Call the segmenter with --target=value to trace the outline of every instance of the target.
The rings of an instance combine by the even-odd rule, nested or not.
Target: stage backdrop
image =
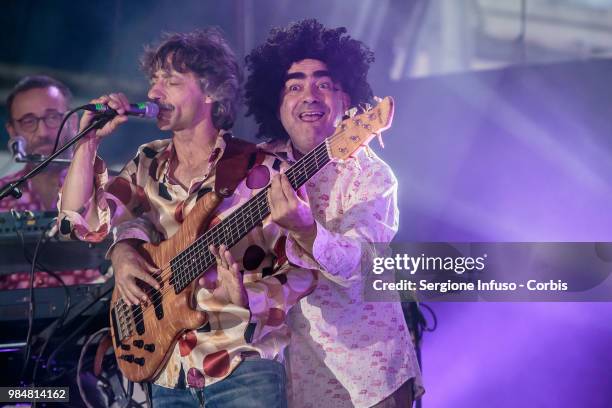
[[[393,167],[399,181],[401,221],[396,241],[612,241],[612,60],[590,61],[506,69],[498,71],[436,77],[379,86],[379,93],[394,95],[397,104],[394,126],[385,135],[385,150],[376,149]],[[612,400],[612,318],[612,303],[432,303],[439,322],[436,332],[426,334],[423,346],[423,369],[427,392],[423,407],[609,407]]]

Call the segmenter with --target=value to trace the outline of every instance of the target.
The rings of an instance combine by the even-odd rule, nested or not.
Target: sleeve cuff
[[[67,239],[75,239],[88,242],[97,243],[102,242],[108,234],[108,225],[104,224],[95,226],[95,229],[90,225],[80,213],[73,211],[68,211],[64,210],[58,215],[59,231],[61,236]]]
[[[105,259],[111,260],[110,259],[110,257],[111,253],[118,243],[124,241],[128,239],[135,239],[139,240],[143,242],[151,242],[144,239],[142,238],[147,236],[144,233],[142,234],[134,234],[135,236],[126,236],[120,239],[115,239],[111,245],[108,249],[105,255]],[[136,236],[139,235],[141,236]]]
[[[119,225],[112,230],[114,238],[114,242],[109,248],[106,254],[106,258],[109,258],[112,250],[113,250],[117,243],[130,239],[135,239],[144,242],[159,242],[160,238],[158,233],[152,229],[152,227],[148,224],[146,220],[138,218],[133,220],[127,221]]]
[[[312,255],[303,249],[294,239],[290,233],[288,236],[285,250],[289,262],[304,268],[319,270],[328,279],[342,286],[350,286],[361,278],[359,269],[361,253],[361,247],[352,240],[339,234],[336,234],[328,230],[317,221],[315,221],[317,233],[313,245]]]
[[[108,233],[109,223],[104,221],[110,219],[110,210],[107,205],[100,203],[105,197],[98,197],[102,190],[108,179],[108,175],[106,166],[103,160],[97,155],[94,164],[94,183],[92,196],[87,200],[79,211],[75,211],[61,210],[62,204],[62,192],[60,189],[57,205],[59,214],[58,219],[60,235],[65,237],[74,238],[82,241],[93,242],[100,242],[104,240]],[[91,225],[87,220],[87,216],[92,210],[97,212],[99,221],[97,225]]]

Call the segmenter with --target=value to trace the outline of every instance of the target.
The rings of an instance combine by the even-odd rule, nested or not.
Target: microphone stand
[[[15,159],[15,162],[20,163],[33,163],[31,164],[42,163],[47,157],[36,154],[31,155],[27,155],[24,157]],[[59,165],[68,166],[70,165],[72,161],[68,159],[53,159],[52,162]]]
[[[81,139],[92,130],[101,128],[112,119],[112,115],[101,115],[93,120],[92,123],[61,147],[54,153],[48,157],[33,169],[25,175],[14,181],[7,184],[0,189],[0,200],[1,200],[10,195],[17,199],[21,197],[22,193],[19,187],[21,185],[26,181],[34,177],[50,164],[55,159],[61,154]]]

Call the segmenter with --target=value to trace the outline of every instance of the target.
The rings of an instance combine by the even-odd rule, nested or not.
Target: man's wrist
[[[94,129],[87,134],[87,135],[77,142],[76,149],[82,149],[86,151],[90,154],[96,154],[100,143],[100,140],[97,138]]]
[[[124,239],[116,242],[109,251],[108,258],[112,260],[113,256],[126,250],[128,248],[133,249],[138,248],[136,247],[144,241],[138,239],[131,238],[127,239]]]
[[[307,227],[294,230],[293,229],[290,233],[293,238],[302,248],[306,250],[310,253],[312,252],[312,247],[316,238],[317,234],[317,225],[314,221],[311,225]]]

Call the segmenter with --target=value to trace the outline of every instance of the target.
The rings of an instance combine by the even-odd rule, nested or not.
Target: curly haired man
[[[286,254],[291,264],[319,271],[319,282],[315,291],[301,300],[288,316],[292,335],[286,362],[290,379],[290,407],[407,407],[423,393],[419,367],[399,303],[365,302],[362,295],[363,285],[359,261],[369,253],[368,244],[391,241],[398,228],[397,181],[388,165],[375,155],[361,151],[355,159],[344,163],[331,163],[312,178],[301,193],[293,191],[285,174],[273,177],[270,198],[273,221],[287,229]],[[373,53],[361,42],[348,36],[344,28],[327,29],[314,19],[293,23],[285,28],[272,30],[266,42],[247,55],[246,103],[259,126],[258,136],[267,140],[260,147],[289,162],[297,160],[334,133],[335,125],[349,107],[372,101],[372,91],[367,81],[368,66],[374,61]]]

